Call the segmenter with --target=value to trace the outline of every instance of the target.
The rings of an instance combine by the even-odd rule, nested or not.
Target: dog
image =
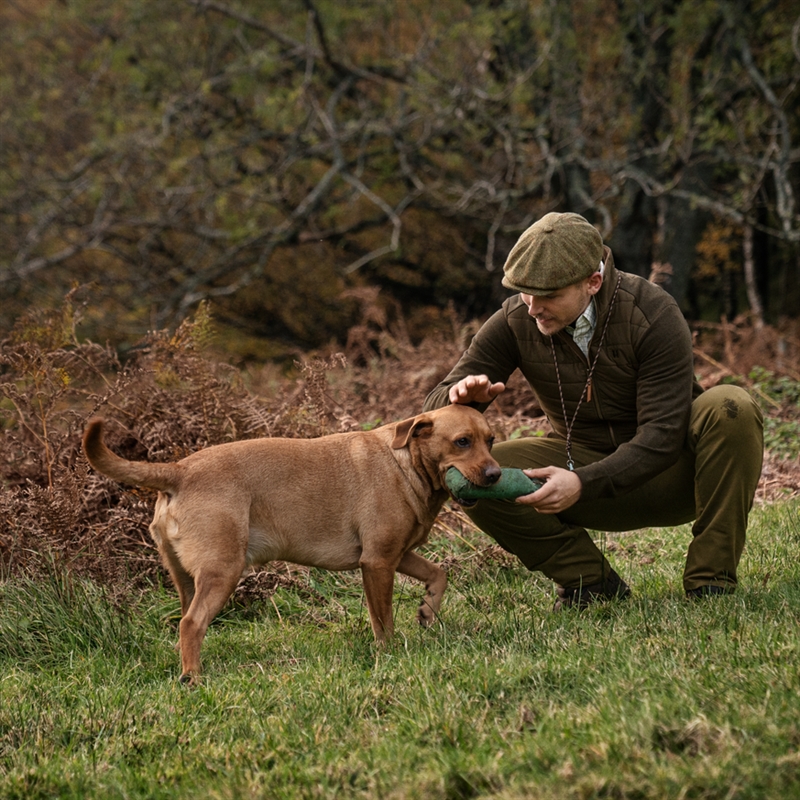
[[[392,593],[396,571],[425,583],[426,592],[417,614],[419,624],[430,627],[439,611],[447,581],[445,571],[412,550],[423,544],[448,495],[444,474],[454,466],[475,485],[490,486],[501,477],[501,469],[491,454],[493,435],[481,412],[464,405],[452,405],[371,430],[334,434],[312,439],[263,438],[213,445],[174,463],[129,462],[113,453],[103,442],[103,420],[97,417],[87,422],[82,447],[89,463],[96,471],[122,483],[159,490],[150,533],[178,591],[181,608],[178,648],[181,656],[182,683],[195,683],[201,671],[200,648],[208,626],[225,605],[246,568],[279,560],[336,571],[360,569],[373,635],[380,646],[393,635]]]

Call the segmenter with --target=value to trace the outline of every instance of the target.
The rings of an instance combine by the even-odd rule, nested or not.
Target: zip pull
[[[591,403],[592,395],[592,381],[591,376],[587,379],[586,392],[586,401]]]

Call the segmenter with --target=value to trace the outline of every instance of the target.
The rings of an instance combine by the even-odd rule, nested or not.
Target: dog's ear
[[[433,427],[433,420],[426,415],[421,415],[404,420],[396,424],[395,429],[395,435],[392,445],[392,449],[401,449],[407,446],[412,438],[430,435]]]

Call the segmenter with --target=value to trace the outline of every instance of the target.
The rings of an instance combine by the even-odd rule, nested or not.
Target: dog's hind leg
[[[161,555],[163,564],[168,571],[178,592],[181,608],[181,617],[187,614],[195,594],[195,583],[193,578],[182,566],[172,545],[169,541],[162,539],[159,544],[159,551]]]
[[[179,531],[177,521],[172,512],[173,507],[169,495],[160,492],[157,501],[153,520],[149,527],[151,536],[158,549],[163,565],[169,573],[178,592],[181,606],[181,615],[184,616],[187,612],[195,593],[194,581],[190,573],[184,568],[174,546],[172,539]]]
[[[244,560],[223,570],[219,569],[202,569],[194,578],[195,592],[194,597],[187,611],[180,622],[180,648],[182,664],[182,673],[179,680],[183,683],[194,683],[200,672],[200,649],[208,627],[213,619],[221,610],[235,589],[244,567]]]
[[[425,584],[426,592],[417,613],[417,621],[422,625],[428,628],[433,622],[440,609],[443,595],[447,584],[447,577],[445,572],[439,567],[413,551],[407,551],[401,560],[397,568],[399,572],[421,581]]]

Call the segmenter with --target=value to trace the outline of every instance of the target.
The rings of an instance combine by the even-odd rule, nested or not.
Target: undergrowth
[[[354,328],[342,353],[309,354],[286,371],[273,366],[234,368],[214,350],[214,325],[209,306],[204,305],[175,331],[154,331],[122,359],[114,350],[80,338],[81,322],[90,301],[86,289],[75,289],[58,310],[31,310],[0,345],[0,570],[4,575],[37,574],[57,563],[108,586],[121,595],[164,578],[147,530],[155,494],[122,486],[91,471],[80,450],[80,437],[88,419],[98,414],[107,418],[106,440],[116,452],[128,459],[175,460],[208,445],[252,437],[307,437],[372,427],[418,414],[425,397],[456,361],[477,327],[451,320],[451,334],[413,344],[399,319],[391,323],[365,306],[363,324]],[[800,385],[791,372],[757,367],[746,377],[719,370],[716,380],[736,380],[749,388],[765,409],[768,459],[763,485],[775,488],[771,496],[790,496],[796,492],[800,411]],[[487,413],[498,440],[541,434],[548,428],[533,396],[517,374]],[[291,568],[271,569],[272,578],[246,581],[240,592],[271,593],[280,581],[294,580]],[[438,532],[449,535],[454,523],[469,528],[469,520],[448,508],[436,523]],[[721,366],[703,351],[705,360]]]
[[[764,437],[765,449],[778,458],[788,460],[797,460],[800,456],[800,382],[787,376],[776,375],[773,371],[758,366],[752,370],[749,376],[752,382],[756,398],[761,400],[761,406],[765,412]]]

